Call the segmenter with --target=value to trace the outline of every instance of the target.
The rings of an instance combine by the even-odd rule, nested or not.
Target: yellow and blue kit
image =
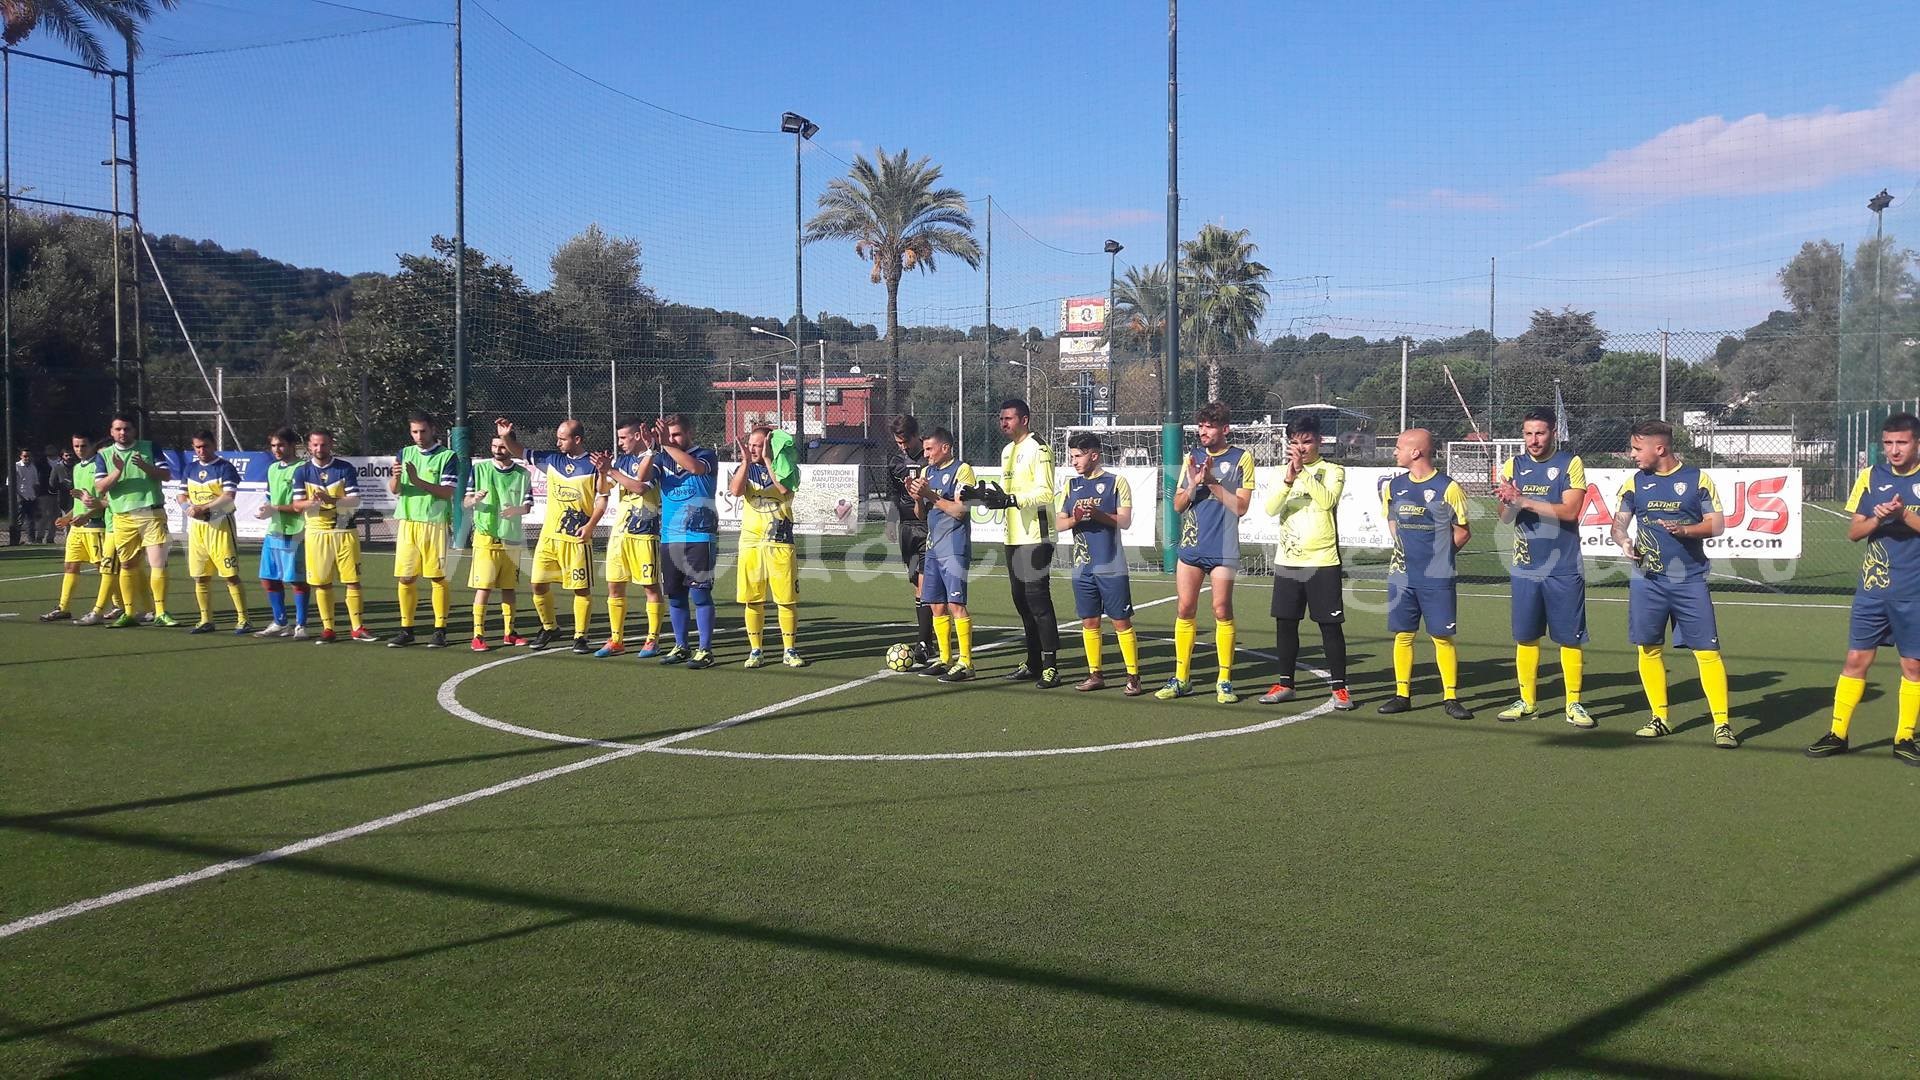
[[[1125,554],[1118,526],[1077,520],[1072,527],[1072,587],[1078,617],[1084,620],[1102,615],[1114,620],[1131,619],[1133,612]],[[1101,470],[1089,476],[1074,476],[1068,479],[1062,510],[1070,514],[1079,506],[1089,506],[1112,516],[1132,506],[1130,487],[1124,477]]]
[[[1446,474],[1436,471],[1419,480],[1408,473],[1394,477],[1381,487],[1383,515],[1393,525],[1394,545],[1389,561],[1388,582],[1389,600],[1388,629],[1397,634],[1415,632],[1424,619],[1429,635],[1450,639],[1457,631],[1456,558],[1452,527],[1467,524],[1467,510],[1463,488]]]
[[[1192,491],[1190,503],[1182,515],[1178,559],[1208,572],[1219,567],[1237,568],[1239,564],[1239,517],[1213,496],[1209,488],[1197,486]],[[1200,448],[1194,449],[1191,460],[1196,464],[1205,464],[1208,480],[1232,491],[1253,491],[1256,480],[1252,453],[1242,448],[1229,446],[1216,453]]]
[[[241,476],[235,466],[225,458],[217,458],[211,462],[192,461],[185,467],[184,490],[190,507],[208,507],[225,499],[225,510],[205,519],[187,516],[188,574],[196,579],[218,575],[230,579],[238,574],[236,531],[232,503],[237,494]]]
[[[1561,646],[1582,646],[1588,639],[1585,608],[1584,576],[1578,523],[1566,523],[1557,518],[1521,508],[1514,516],[1515,536],[1511,570],[1511,615],[1513,639],[1517,642],[1534,642],[1547,634]],[[1502,464],[1501,477],[1513,483],[1523,497],[1559,505],[1568,490],[1586,491],[1586,476],[1581,458],[1563,449],[1540,460],[1525,453]]]
[[[1704,652],[1719,650],[1717,626],[1708,585],[1709,561],[1702,538],[1684,539],[1653,523],[1694,524],[1723,511],[1715,488],[1703,469],[1682,463],[1670,471],[1637,470],[1623,483],[1618,496],[1618,512],[1634,516],[1636,562],[1629,577],[1629,640],[1636,645],[1663,645],[1669,624],[1674,628],[1673,645]]]
[[[1920,538],[1903,512],[1878,523],[1869,537],[1850,613],[1850,650],[1868,650],[1892,643],[1902,658],[1920,658]],[[1920,464],[1901,474],[1883,462],[1860,472],[1846,502],[1846,509],[1857,516],[1872,517],[1874,507],[1898,496],[1907,506],[1920,505]]]

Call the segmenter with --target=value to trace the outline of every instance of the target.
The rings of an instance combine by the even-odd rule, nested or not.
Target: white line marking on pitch
[[[36,580],[59,577],[64,576],[64,571],[51,573],[0,578],[0,583],[14,582]]]
[[[1836,511],[1813,502],[1806,502],[1802,505],[1823,512],[1845,520],[1851,521],[1853,515]]]
[[[229,860],[189,872],[89,898],[0,925],[0,940],[92,911],[304,853],[473,802],[713,732],[870,683],[882,676],[874,675],[800,695],[697,728],[637,744],[627,744],[613,752],[550,768],[238,859]],[[562,741],[600,745],[617,745],[561,737]],[[508,659],[525,659],[537,654],[526,654]],[[504,661],[471,670],[478,671]]]

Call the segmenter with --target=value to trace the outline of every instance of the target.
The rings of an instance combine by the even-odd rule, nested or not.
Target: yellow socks
[[[515,612],[515,606],[513,602],[509,601],[501,604],[503,620],[503,635],[512,636],[514,632]]]
[[[782,636],[784,649],[793,651],[797,646],[797,605],[777,605],[777,614]]]
[[[239,623],[243,625],[248,621],[243,588],[238,579],[231,579],[227,581],[227,590]]]
[[[117,584],[116,575],[102,573],[94,610],[103,613],[111,609]]]
[[[58,610],[65,611],[70,610],[72,596],[78,581],[79,576],[78,572],[68,572],[63,575]]]
[[[1138,648],[1136,632],[1131,626],[1126,629],[1115,631],[1126,672],[1130,675],[1138,675]]]
[[[1190,680],[1191,656],[1196,635],[1195,620],[1186,618],[1176,618],[1175,627],[1176,670],[1175,678],[1184,683]]]
[[[150,609],[151,605],[144,597],[147,587],[146,577],[136,570],[123,568],[118,573],[119,588],[126,613],[136,615]]]
[[[1729,720],[1729,695],[1727,673],[1721,656],[1718,651],[1696,651],[1695,655],[1703,691],[1708,703],[1713,723],[1717,726],[1727,724]]]
[[[658,601],[649,600],[646,605],[648,624],[648,638],[655,638],[659,636],[663,624],[667,618],[668,607],[664,600]]]
[[[1834,697],[1833,716],[1830,730],[1833,735],[1843,739],[1848,736],[1852,716],[1863,696],[1866,684],[1866,680],[1842,675],[1837,681]],[[1903,678],[1903,704],[1905,682]]]
[[[330,631],[335,630],[335,610],[331,585],[312,585],[313,601],[320,614],[323,630]]]
[[[744,606],[744,623],[750,649],[757,651],[762,649],[765,623],[765,615],[764,608],[757,604]]]
[[[1583,682],[1584,650],[1578,646],[1561,646],[1560,651],[1560,658],[1563,674],[1566,702],[1571,705],[1579,703]]]
[[[1902,678],[1899,694],[1899,716],[1896,734],[1896,742],[1914,739],[1917,724],[1920,720],[1920,682],[1913,682]]]
[[[1529,707],[1536,705],[1538,697],[1538,671],[1540,659],[1540,646],[1537,640],[1516,644],[1516,670],[1521,700]]]
[[[358,631],[364,627],[364,601],[362,589],[354,586],[348,586],[346,590],[346,597],[345,604],[350,620],[350,624],[353,630]]]
[[[1433,637],[1436,661],[1442,682],[1444,700],[1454,700],[1457,696],[1458,670],[1458,655],[1454,639],[1449,637]]]
[[[954,620],[950,615],[934,615],[933,620],[935,636],[939,648],[940,662],[944,668],[952,665],[952,632]]]
[[[486,613],[488,605],[483,601],[476,601],[472,606],[473,637],[478,638],[484,638],[485,634]]]
[[[418,591],[416,582],[399,581],[396,586],[400,624],[403,629],[410,629],[414,626]]]
[[[533,598],[533,602],[537,617],[542,628],[546,630],[552,630],[557,629],[557,620],[556,603],[551,590],[542,592],[536,591]]]
[[[591,613],[591,597],[589,593],[574,593],[573,605],[574,637],[579,638],[585,638],[590,627]]]
[[[1089,673],[1096,674],[1102,670],[1102,633],[1098,627],[1088,628],[1083,626],[1081,632]]]
[[[211,582],[207,579],[194,579],[194,589],[200,624],[212,622],[212,612],[211,608],[212,598]]]
[[[150,569],[148,577],[153,607],[156,614],[167,614],[166,597],[168,578],[166,568]]]
[[[451,603],[449,582],[443,578],[431,579],[431,601],[436,629],[444,629],[447,625]]]
[[[1666,671],[1663,659],[1663,647],[1658,645],[1641,645],[1638,650],[1638,670],[1652,715],[1664,721],[1668,718]]]
[[[1410,692],[1414,654],[1415,633],[1410,632],[1395,633],[1393,649],[1393,664],[1396,686],[1396,695],[1402,697],[1410,697]]]
[[[972,666],[971,650],[972,646],[972,629],[970,616],[959,616],[954,618],[954,624],[959,658],[958,662],[968,667]]]
[[[1233,620],[1216,621],[1216,650],[1219,668],[1218,680],[1222,682],[1231,682],[1236,630]]]
[[[628,603],[626,596],[622,594],[616,595],[610,594],[607,601],[610,625],[610,642],[623,642]]]

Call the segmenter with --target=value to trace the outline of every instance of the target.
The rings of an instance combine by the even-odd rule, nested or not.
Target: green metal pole
[[[467,361],[465,329],[464,240],[463,0],[455,0],[454,43],[454,131],[455,143],[454,214],[454,326],[453,330],[454,396],[449,445],[455,461],[456,481],[452,512],[453,535],[458,538],[464,534],[464,498],[470,483],[470,451],[466,387]]]

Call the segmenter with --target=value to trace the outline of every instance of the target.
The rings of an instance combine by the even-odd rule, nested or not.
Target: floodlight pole
[[[455,11],[453,51],[454,102],[454,246],[453,365],[454,369],[453,410],[450,427],[450,444],[456,471],[455,493],[452,502],[452,532],[455,537],[461,537],[464,514],[464,499],[470,479],[470,454],[468,429],[465,274],[464,199],[463,0],[454,0]]]
[[[794,135],[795,271],[795,312],[792,338],[796,379],[794,406],[794,431],[798,461],[806,461],[806,446],[803,409],[804,365],[802,349],[802,330],[804,315],[802,286],[804,233],[802,202],[802,144],[817,134],[819,127],[807,118],[789,110],[781,115],[780,131]],[[776,415],[778,410],[776,386]],[[823,418],[822,437],[825,432]]]
[[[1163,380],[1163,405],[1161,451],[1163,474],[1162,547],[1164,572],[1175,572],[1178,517],[1173,508],[1182,456],[1178,387],[1179,355],[1178,264],[1179,209],[1178,187],[1177,24],[1177,0],[1168,0],[1167,179],[1166,254],[1168,277],[1168,293]]]
[[[985,241],[984,310],[985,323],[983,361],[983,407],[992,409],[991,384],[992,360],[992,238],[993,198],[989,195],[986,201]]]
[[[10,544],[18,544],[18,534],[13,531],[19,521],[17,479],[15,469],[11,324],[11,222],[13,195],[11,179],[11,99],[10,92],[11,54],[10,50],[0,53],[0,204],[0,263],[0,351],[4,357],[4,380],[0,384],[4,407],[4,467],[9,470],[7,486],[7,526]]]
[[[136,384],[134,409],[138,414],[142,432],[147,431],[148,407],[144,350],[144,336],[139,249],[144,237],[140,208],[140,174],[137,135],[137,115],[134,68],[134,39],[129,35],[126,40],[127,161],[132,239],[129,245],[130,269],[132,276],[132,304],[133,354]],[[121,393],[119,374],[116,370],[116,401]]]
[[[1884,296],[1882,292],[1882,269],[1884,265],[1883,212],[1892,202],[1889,192],[1884,189],[1868,203],[1869,209],[1875,214],[1876,228],[1875,303],[1875,326],[1874,341],[1875,345],[1874,396],[1876,401],[1883,395],[1883,345],[1882,322],[1884,303]]]

